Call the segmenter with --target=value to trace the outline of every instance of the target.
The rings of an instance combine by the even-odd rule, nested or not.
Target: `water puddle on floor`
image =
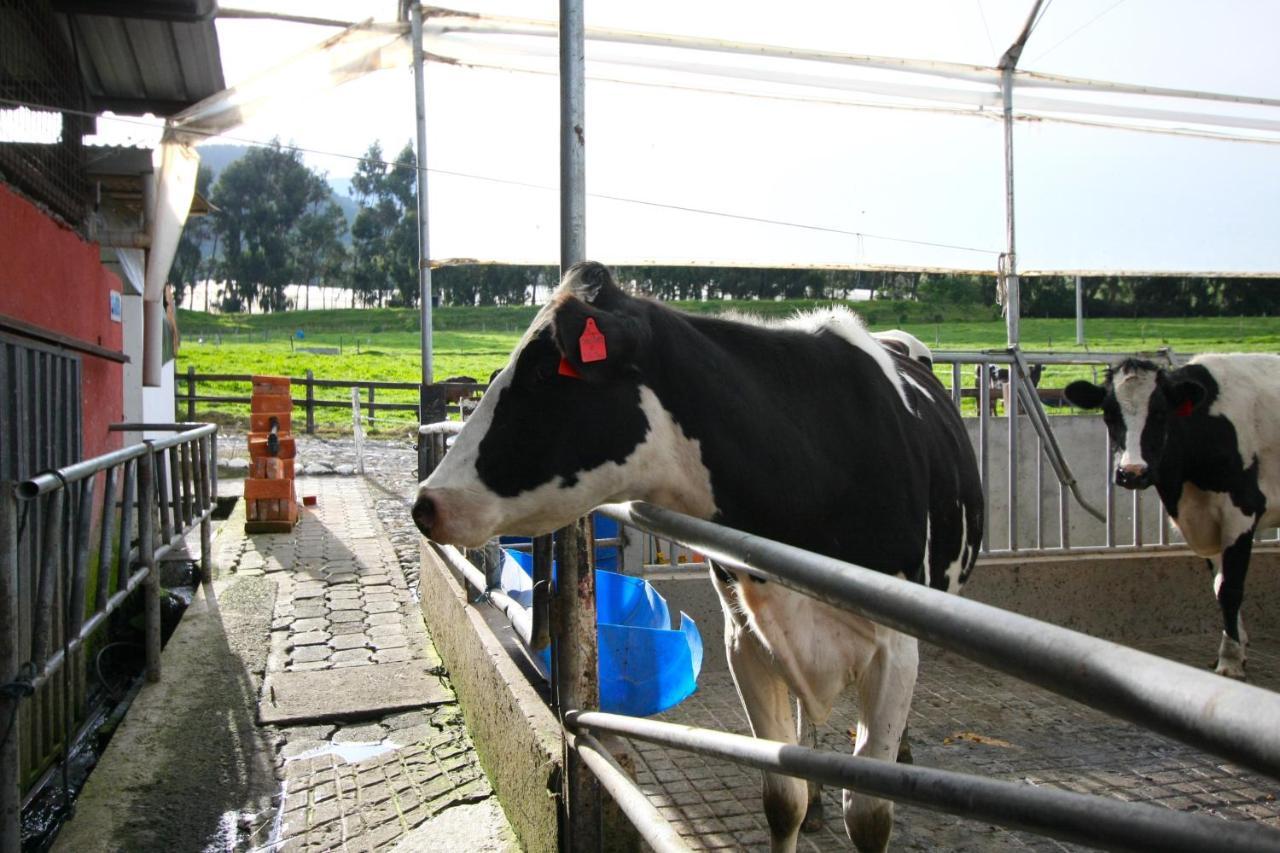
[[[327,755],[335,755],[349,763],[357,763],[395,750],[400,747],[387,740],[377,742],[327,743],[287,759],[293,761],[319,757]]]

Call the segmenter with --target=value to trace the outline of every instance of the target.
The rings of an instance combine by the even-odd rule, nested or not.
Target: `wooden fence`
[[[477,398],[487,388],[486,384],[474,382],[442,382],[424,386],[419,383],[356,379],[317,379],[309,369],[303,377],[291,377],[294,407],[305,415],[305,430],[309,435],[315,433],[315,414],[317,409],[328,408],[352,409],[353,402],[349,394],[352,388],[359,389],[361,414],[371,424],[378,423],[378,412],[413,412],[419,424],[428,418],[435,420],[460,411],[459,401]],[[176,418],[193,422],[196,418],[197,404],[205,404],[205,408],[228,404],[250,404],[250,398],[247,388],[243,395],[199,393],[201,383],[244,383],[247,387],[252,381],[252,374],[199,374],[190,366],[186,373],[177,375],[175,385]],[[376,393],[380,391],[417,391],[419,402],[378,402]],[[344,389],[349,395],[343,398],[326,398],[317,396],[317,390]]]

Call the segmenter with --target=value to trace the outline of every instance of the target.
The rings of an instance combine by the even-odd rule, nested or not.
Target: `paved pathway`
[[[442,673],[396,552],[374,509],[379,490],[360,477],[303,477],[298,480],[298,494],[316,496],[293,534],[246,535],[234,514],[215,541],[221,572],[275,579],[277,595],[259,719],[279,719],[277,767],[282,786],[279,811],[249,847],[265,851],[379,851],[404,843],[406,849],[433,849],[422,838],[446,842],[462,822],[471,834],[458,837],[459,849],[514,850],[514,841],[474,753],[455,700]],[[330,717],[354,713],[363,718],[355,722],[324,722]],[[396,712],[397,706],[427,701],[427,708]],[[282,698],[288,683],[291,699]]]

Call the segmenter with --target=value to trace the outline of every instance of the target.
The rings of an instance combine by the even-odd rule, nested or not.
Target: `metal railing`
[[[1071,354],[1001,351],[981,352],[935,351],[934,362],[948,376],[952,400],[960,407],[962,399],[973,397],[978,400],[976,417],[965,421],[976,428],[973,442],[983,486],[985,529],[982,546],[983,555],[1021,554],[1027,555],[1110,550],[1126,552],[1181,548],[1185,545],[1154,491],[1134,491],[1118,496],[1112,475],[1112,444],[1101,417],[1087,416],[1090,449],[1081,455],[1078,438],[1067,454],[1061,445],[1064,420],[1046,417],[1037,389],[1026,381],[1029,365],[1106,368],[1136,354],[1099,352]],[[965,367],[973,367],[984,378],[995,365],[1009,370],[1004,416],[993,416],[989,382],[979,380],[976,389],[966,388]],[[1100,475],[1083,485],[1073,473],[1066,457],[1074,456],[1077,462],[1101,463]],[[1191,356],[1164,349],[1136,355],[1176,367]],[[1280,531],[1259,532],[1258,543],[1280,543]],[[993,493],[1003,498],[1001,511],[993,517],[991,501]],[[1029,507],[1034,513],[1034,528],[1027,532],[1023,514]],[[1036,436],[1032,447],[1021,437],[1028,428]],[[1003,454],[991,450],[996,438],[1003,438]],[[1026,461],[1035,466],[1028,476],[1020,470]],[[1083,498],[1086,488],[1099,489],[1100,493]],[[1097,517],[1096,525],[1084,516]]]
[[[557,534],[558,587],[546,603],[503,608],[533,651],[541,647],[533,623],[549,623],[552,642],[552,702],[564,728],[566,761],[574,760],[562,779],[568,849],[595,849],[600,835],[599,788],[606,790],[655,851],[688,850],[677,831],[657,810],[596,736],[635,739],[937,810],[1105,849],[1191,851],[1211,849],[1276,850],[1280,832],[1260,824],[1244,824],[1142,804],[828,752],[722,732],[599,712],[594,623],[594,577],[589,525],[584,520]],[[653,537],[689,548],[730,569],[746,572],[969,657],[974,661],[1280,779],[1280,695],[1119,645],[847,563],[646,504],[634,503],[598,507],[596,512]],[[438,464],[460,424],[424,425],[424,475]],[[459,557],[448,560],[478,592],[494,596],[484,576]]]
[[[215,424],[123,424],[121,430],[177,431],[171,436],[145,441],[15,483],[0,483],[0,680],[0,850],[20,849],[22,722],[23,699],[60,674],[65,681],[108,618],[141,586],[144,591],[146,675],[151,682],[159,679],[161,641],[159,560],[181,545],[187,533],[199,524],[201,531],[200,580],[211,579],[211,519],[217,493]],[[64,690],[59,717],[64,758],[71,741],[70,691]]]

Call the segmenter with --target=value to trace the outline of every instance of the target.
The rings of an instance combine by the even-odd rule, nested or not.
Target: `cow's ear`
[[[1198,409],[1207,396],[1207,389],[1199,381],[1175,371],[1166,377],[1162,372],[1160,384],[1172,410],[1179,416],[1186,416]]]
[[[553,314],[553,332],[556,344],[563,358],[572,370],[588,381],[599,381],[631,371],[647,338],[644,328],[638,318],[627,313],[601,310],[577,298],[564,296]]]
[[[617,284],[608,268],[598,262],[590,261],[584,261],[573,264],[565,273],[561,282],[562,290],[589,304],[607,311],[617,310],[629,297]]]
[[[1105,387],[1097,385],[1086,380],[1077,380],[1067,385],[1063,392],[1066,399],[1071,403],[1079,408],[1089,410],[1099,408],[1105,399],[1106,392]]]

